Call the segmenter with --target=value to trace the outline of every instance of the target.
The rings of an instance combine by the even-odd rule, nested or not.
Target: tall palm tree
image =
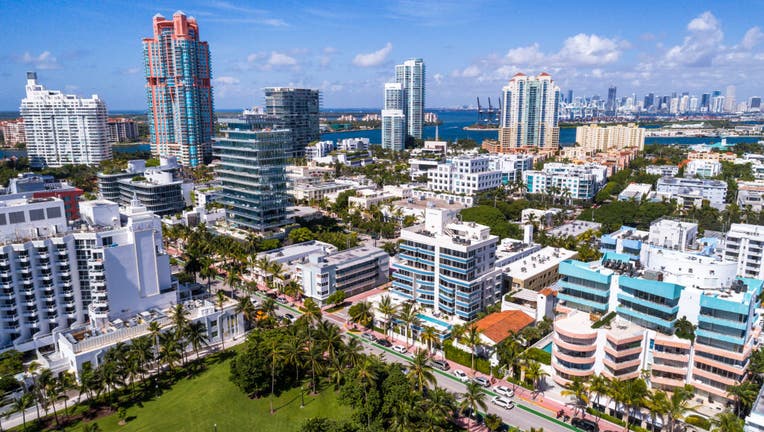
[[[312,298],[307,298],[303,304],[303,314],[301,317],[308,325],[310,332],[310,327],[314,326],[321,321],[322,317],[322,313],[321,309]]]
[[[11,404],[10,409],[6,414],[6,418],[8,418],[13,414],[20,412],[22,415],[23,430],[26,431],[26,410],[34,405],[34,396],[28,392],[24,392],[18,397],[14,398]]]
[[[686,412],[698,408],[694,405],[689,405],[695,393],[695,388],[691,385],[687,384],[683,387],[675,389],[668,399],[665,414],[668,418],[668,432],[674,432],[676,422],[683,419]]]
[[[738,383],[737,385],[728,387],[727,390],[728,396],[732,397],[735,401],[735,414],[739,416],[747,412],[752,406],[756,399],[759,390],[757,385],[751,381],[747,381],[742,383]]]
[[[629,430],[630,424],[630,419],[631,411],[639,408],[644,405],[648,391],[646,383],[643,378],[637,378],[621,382],[623,383],[621,397],[625,408],[624,419],[627,430]]]
[[[227,298],[223,290],[218,290],[216,293],[216,298],[215,300],[218,310],[222,310]]]
[[[400,307],[398,318],[405,324],[406,328],[406,343],[408,346],[409,335],[413,325],[419,322],[418,315],[417,305],[413,302],[406,302]]]
[[[196,359],[200,359],[199,350],[202,346],[208,346],[209,341],[207,327],[203,322],[192,322],[188,324],[186,331],[186,338],[188,342],[192,347],[196,355]]]
[[[582,377],[574,376],[570,382],[566,384],[564,389],[560,391],[561,396],[572,396],[575,400],[576,407],[584,413],[589,403],[589,390],[586,382]]]
[[[247,330],[251,324],[256,320],[257,309],[249,296],[242,296],[238,302],[235,310],[236,314],[241,314],[244,319]]]
[[[360,340],[356,338],[350,338],[344,346],[342,352],[343,363],[351,367],[355,367],[362,360],[364,356],[364,347]]]
[[[270,410],[271,415],[275,412],[273,406],[273,399],[275,395],[275,375],[276,367],[283,359],[284,353],[284,349],[279,339],[277,338],[272,338],[266,342],[268,346],[268,356],[270,364],[271,376],[271,387]]]
[[[300,370],[304,361],[305,354],[304,341],[301,337],[296,335],[288,338],[284,341],[283,356],[284,361],[293,366],[295,370],[295,374],[296,382],[300,382],[299,378]]]
[[[210,256],[206,256],[201,259],[201,267],[199,273],[202,278],[207,280],[207,289],[209,293],[211,286],[211,281],[219,274],[217,270],[214,266],[215,262]]]
[[[393,303],[390,295],[384,295],[380,300],[378,306],[378,310],[385,318],[385,334],[387,335],[390,330],[392,330],[393,317],[397,314],[397,309]]]
[[[545,377],[549,375],[541,368],[541,364],[537,361],[533,360],[530,360],[524,365],[525,369],[525,378],[531,382],[532,388],[536,391],[540,390],[541,380]],[[587,405],[588,403],[588,393],[587,395]]]
[[[471,368],[474,375],[475,369],[475,351],[476,347],[480,344],[480,333],[475,324],[469,326],[466,330],[465,334],[466,344],[470,347],[471,359]]]
[[[463,398],[460,403],[460,411],[463,413],[469,409],[471,412],[469,416],[470,430],[473,425],[473,417],[477,414],[479,410],[487,410],[486,399],[486,395],[483,391],[482,387],[476,383],[472,382],[469,382],[466,387],[466,391],[463,395]]]
[[[729,411],[725,411],[716,415],[712,420],[713,427],[710,432],[743,432],[744,421],[738,417],[735,413]]]
[[[165,364],[172,370],[174,369],[176,364],[182,357],[181,348],[175,335],[175,334],[167,332],[159,334],[159,356],[158,356],[160,365]]]
[[[438,334],[434,327],[430,326],[426,326],[420,335],[420,339],[422,343],[426,344],[427,348],[428,355],[432,356],[432,349],[433,345],[438,343],[440,339]]]
[[[441,427],[447,423],[453,415],[456,404],[454,394],[437,386],[427,392],[427,397],[424,404],[424,409],[429,423],[435,423],[436,425]]]
[[[316,394],[316,377],[321,371],[324,358],[324,352],[319,343],[312,339],[308,339],[305,346],[305,364],[311,373],[311,384],[312,394]]]
[[[604,375],[596,374],[591,377],[589,384],[589,396],[595,393],[595,399],[594,401],[595,405],[600,405],[600,399],[602,395],[607,394],[609,387],[609,381]]]
[[[141,372],[140,370],[141,378],[144,378],[144,373],[153,359],[154,355],[152,349],[152,340],[146,336],[142,336],[133,340],[130,346],[130,352],[137,360],[140,366]]]
[[[364,405],[368,405],[368,392],[369,388],[376,384],[376,381],[378,377],[378,373],[377,373],[379,362],[375,356],[368,356],[363,362],[356,367],[355,372],[355,378],[359,383],[363,389],[364,399]],[[371,422],[371,417],[367,415],[367,427],[369,427]]]
[[[323,349],[327,354],[331,362],[336,358],[337,358],[343,349],[344,345],[341,332],[337,326],[327,321],[322,321],[317,327],[318,338]]]
[[[259,308],[261,312],[271,319],[275,319],[276,315],[277,305],[274,299],[269,297],[266,297],[261,304]]]
[[[412,359],[407,376],[414,386],[415,389],[423,393],[427,387],[427,384],[435,384],[436,380],[434,375],[428,367],[427,364],[429,357],[428,353],[424,350],[418,349]]]
[[[359,324],[367,328],[373,326],[374,316],[373,309],[370,302],[365,301],[357,303],[349,309],[350,318],[353,323]]]

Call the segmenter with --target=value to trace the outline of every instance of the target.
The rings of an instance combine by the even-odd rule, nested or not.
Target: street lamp
[[[214,427],[214,431],[217,432],[218,428],[217,430],[217,425],[215,422]]]

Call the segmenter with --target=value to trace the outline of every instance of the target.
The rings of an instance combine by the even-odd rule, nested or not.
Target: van
[[[450,367],[449,363],[443,360],[432,359],[429,361],[429,365],[434,368],[441,370],[446,371],[450,369]]]

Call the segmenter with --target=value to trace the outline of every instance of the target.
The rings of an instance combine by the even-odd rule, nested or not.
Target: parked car
[[[514,394],[513,390],[505,386],[500,385],[494,387],[494,390],[497,394],[510,398],[514,396]]]
[[[282,316],[287,319],[291,322],[295,322],[296,320],[295,316],[290,313],[286,313]]]
[[[587,432],[599,432],[599,427],[594,421],[577,417],[572,419],[571,424],[576,427]]]
[[[488,379],[484,377],[474,377],[473,380],[475,383],[484,387],[490,387],[490,383]]]
[[[462,382],[466,382],[465,383],[469,381],[469,377],[464,371],[460,370],[455,370],[453,373],[454,376]]]
[[[378,338],[375,342],[381,346],[388,348],[392,347],[392,343],[386,339],[382,338]]]
[[[406,354],[408,351],[405,346],[400,345],[396,345],[392,347],[392,350],[398,353],[402,354]]]
[[[288,299],[284,296],[279,296],[275,299],[279,302],[282,303],[287,303],[288,301]]]
[[[449,363],[443,360],[432,359],[429,361],[429,365],[434,368],[441,370],[446,371],[450,369],[450,367]]]
[[[514,408],[514,403],[510,400],[504,397],[500,396],[496,396],[491,399],[491,401],[493,404],[506,409],[510,409]]]
[[[368,333],[363,333],[361,337],[368,340],[373,342],[376,341],[376,337],[371,333],[366,332]]]

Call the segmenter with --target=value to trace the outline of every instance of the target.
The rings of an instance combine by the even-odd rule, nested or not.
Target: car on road
[[[460,370],[455,370],[453,373],[454,376],[462,382],[466,382],[465,383],[469,381],[469,377],[464,371]]]
[[[576,417],[572,419],[571,423],[574,427],[578,428],[587,432],[599,432],[599,428],[596,422],[586,419]]]
[[[291,322],[295,322],[296,320],[295,316],[290,313],[285,313],[283,316],[284,318],[289,320]]]
[[[514,408],[514,403],[510,400],[507,398],[500,396],[496,396],[491,399],[491,403],[498,406],[506,409],[510,409]]]
[[[392,350],[398,353],[402,354],[406,354],[408,351],[405,346],[400,345],[396,345],[392,347]]]
[[[505,386],[501,385],[494,387],[494,391],[498,394],[502,396],[510,398],[514,396],[514,394],[513,390]]]
[[[368,333],[363,333],[361,337],[368,340],[373,342],[376,341],[376,337],[371,333],[366,332]]]
[[[474,377],[473,380],[473,382],[484,387],[490,387],[490,383],[488,379],[484,377]]]
[[[446,371],[450,369],[450,367],[449,363],[443,360],[431,359],[428,364],[432,367],[441,370]]]
[[[279,296],[275,299],[279,302],[282,303],[287,303],[288,301],[288,299],[284,296]]]
[[[388,348],[392,347],[392,343],[386,339],[382,338],[378,338],[375,342],[381,346]]]

